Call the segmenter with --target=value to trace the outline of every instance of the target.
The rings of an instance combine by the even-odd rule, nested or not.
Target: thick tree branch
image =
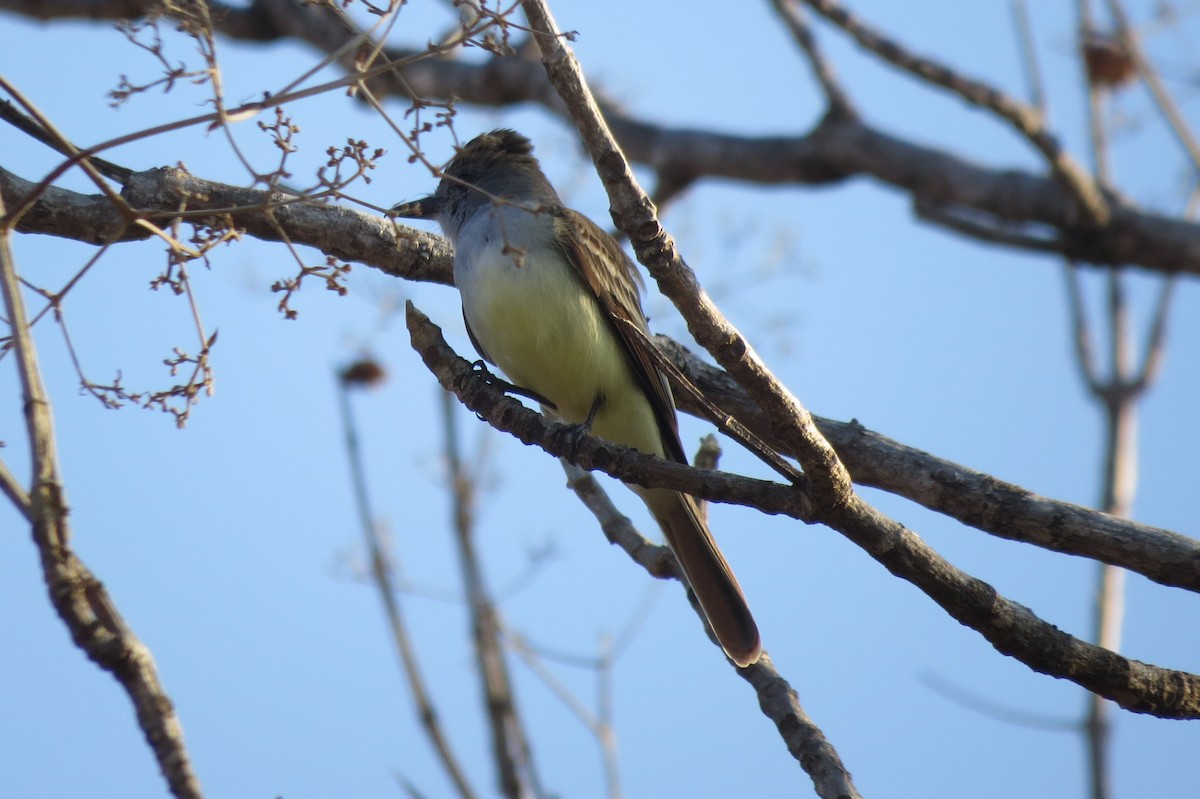
[[[660,225],[647,195],[642,191],[606,123],[575,57],[568,48],[543,0],[521,0],[551,82],[567,106],[609,195],[613,217],[663,292],[681,312],[693,337],[725,367],[765,411],[775,434],[795,443],[796,454],[806,472],[813,502],[836,506],[852,492],[851,480],[836,455],[813,425],[811,417],[791,392],[777,380],[750,345],[703,292],[695,276],[675,248],[674,240]]]
[[[1130,569],[1164,585],[1200,592],[1200,540],[1110,515],[1072,503],[1047,498],[1010,483],[910,447],[872,431],[855,421],[848,423],[817,417],[817,425],[837,451],[857,484],[878,488],[898,495],[988,533],[1062,553],[1086,557]],[[735,417],[783,455],[794,455],[772,436],[766,418],[740,386],[725,372],[704,362],[674,340],[656,335],[655,344],[708,399]],[[675,392],[680,409],[704,418],[704,410],[695,406],[687,392]]]
[[[227,215],[236,227],[263,241],[282,241],[284,235],[292,242],[312,246],[341,259],[367,264],[397,277],[446,284],[451,282],[452,251],[445,239],[345,207],[307,200],[289,194],[242,188],[200,179],[178,168],[163,167],[133,174],[121,194],[129,204],[149,218],[167,219],[179,216],[180,207],[196,222]],[[102,195],[85,195],[51,187],[36,201],[17,226],[18,231],[62,236],[98,245],[115,236],[118,240],[149,238],[148,231],[128,226],[125,220]],[[0,168],[0,196],[7,202],[23,200],[36,185]]]
[[[846,464],[855,482],[893,492],[991,534],[1128,568],[1162,584],[1200,591],[1200,546],[1192,539],[1171,532],[1118,519],[1073,504],[1044,498],[1021,488],[896,442],[856,424],[817,418],[818,425]],[[277,241],[282,230],[291,241],[404,278],[444,284],[452,283],[452,250],[443,238],[407,228],[351,209],[205,181],[174,168],[136,173],[124,193],[133,207],[159,213],[172,213],[184,200],[194,213],[228,212],[236,226],[259,238]],[[31,232],[46,232],[95,243],[120,230],[123,221],[104,197],[52,189],[22,218],[21,229]],[[677,343],[657,336],[658,344],[698,389],[783,454],[795,456],[771,430],[761,411],[725,372],[703,363]],[[34,185],[0,169],[0,198],[22,197]],[[675,392],[682,410],[705,418],[706,410],[691,401],[686,391]],[[275,224],[263,212],[270,207]],[[731,494],[722,501],[737,501]]]
[[[784,513],[805,521],[818,521],[845,535],[895,575],[917,586],[955,619],[980,633],[999,651],[1044,674],[1070,680],[1132,711],[1166,718],[1200,718],[1200,676],[1135,661],[1073,637],[1036,616],[1031,610],[999,595],[992,586],[955,568],[904,526],[881,515],[853,494],[846,504],[818,508],[816,518],[800,517],[801,501],[786,502],[787,496],[800,494],[800,489],[719,473],[711,473],[668,462],[589,436],[580,436],[577,427],[552,423],[504,394],[446,346],[439,329],[409,303],[407,321],[412,345],[442,385],[491,425],[553,455],[567,458],[586,469],[597,469],[623,481],[672,488],[715,501],[726,501],[735,492],[743,502],[770,513]],[[749,497],[757,494],[760,504]]]
[[[1024,224],[1031,235],[1049,241],[1048,250],[1076,261],[1101,265],[1130,265],[1156,271],[1200,275],[1200,224],[1146,211],[1117,196],[1105,197],[1111,218],[1099,229],[1081,222],[1075,197],[1054,178],[980,164],[957,154],[905,140],[853,118],[826,118],[807,134],[769,137],[748,137],[695,129],[673,128],[631,115],[601,100],[606,120],[628,158],[680,179],[720,178],[760,184],[825,185],[865,176],[907,192],[914,202],[947,209],[961,207],[958,217],[976,219],[976,231],[986,232],[988,219],[1009,235]],[[384,74],[370,84],[374,94],[447,100],[490,106],[509,106],[531,101],[564,118],[568,113],[537,62],[518,55],[473,62],[448,58],[425,58],[403,68],[403,81]],[[257,41],[288,37],[300,39],[326,53],[335,52],[358,34],[317,8],[298,9],[287,0],[258,0],[246,9],[214,7],[215,28],[226,35]],[[25,0],[0,0],[0,9],[44,18],[75,17],[113,19],[137,16],[149,5],[148,0],[58,0],[42,3]],[[396,63],[427,52],[413,48],[384,47],[381,56]],[[958,232],[973,236],[975,232],[963,226]]]
[[[409,302],[407,309],[407,322],[414,347],[443,386],[467,406],[502,431],[509,432],[527,444],[537,445],[586,469],[598,468],[625,481],[678,487],[653,475],[656,471],[681,476],[689,472],[703,480],[719,475],[661,460],[589,435],[580,437],[578,427],[551,423],[507,396],[455,354],[442,339],[440,330]],[[763,713],[774,721],[789,749],[813,779],[819,797],[858,797],[849,775],[833,748],[800,707],[797,696],[765,654],[758,664],[738,671],[755,687]],[[606,535],[625,549],[654,576],[678,576],[678,568],[668,548],[649,546],[645,539],[627,527],[627,520],[616,521],[607,514]],[[796,488],[775,486],[793,494]]]

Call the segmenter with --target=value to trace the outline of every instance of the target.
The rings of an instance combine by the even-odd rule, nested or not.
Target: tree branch
[[[848,423],[817,417],[818,427],[835,448],[857,484],[882,489],[998,537],[1125,567],[1161,584],[1200,592],[1200,541],[1173,532],[1115,517],[1080,505],[1046,498],[1020,487],[897,442],[852,421]],[[697,358],[680,344],[662,335],[653,337],[657,346],[705,396],[784,455],[793,455],[773,436],[764,414],[727,373]],[[694,406],[687,391],[675,393],[681,410],[703,417],[703,410]]]
[[[895,493],[989,533],[1058,551],[1093,558],[1134,570],[1161,584],[1200,590],[1200,555],[1195,541],[1168,531],[1124,521],[1069,503],[1052,500],[889,439],[859,425],[818,418],[818,425],[834,446],[856,482]],[[344,207],[298,201],[295,197],[229,186],[197,178],[179,170],[164,168],[135,174],[124,194],[135,208],[172,214],[185,199],[194,214],[228,211],[238,227],[261,239],[279,241],[281,229],[292,240],[346,260],[366,264],[398,277],[442,284],[452,284],[452,250],[444,239]],[[26,231],[71,232],[71,237],[94,243],[120,229],[121,221],[103,197],[52,189],[24,217],[20,226]],[[701,362],[681,346],[657,336],[658,344],[704,395],[713,399],[783,454],[796,455],[771,431],[766,419],[728,374]],[[0,169],[0,197],[22,196],[35,185]],[[686,392],[676,392],[681,409],[704,418],[706,410],[691,402]],[[272,209],[273,225],[262,209]]]
[[[800,517],[799,489],[718,473],[705,472],[669,462],[590,436],[579,436],[577,427],[552,423],[501,392],[447,346],[439,329],[409,302],[406,321],[414,348],[442,385],[493,426],[555,456],[567,458],[585,469],[598,469],[622,481],[670,488],[715,501],[729,501],[729,493],[743,493],[742,500],[767,513],[785,513],[801,520],[825,524],[854,542],[892,573],[918,587],[955,619],[982,634],[999,652],[1013,657],[1037,672],[1069,680],[1132,711],[1167,718],[1200,718],[1200,676],[1132,660],[1071,636],[1036,616],[1027,608],[999,595],[992,586],[955,568],[904,526],[883,516],[853,494],[845,504],[817,508],[815,518]],[[764,502],[751,501],[751,493]]]
[[[824,57],[817,45],[815,36],[799,4],[799,0],[771,0],[771,4],[786,26],[807,59],[811,70],[825,95],[829,105],[827,113],[836,117],[856,119],[859,114],[835,75],[832,66]]]
[[[32,487],[28,494],[28,512],[50,599],[76,644],[94,662],[117,679],[131,700],[140,726],[172,793],[180,799],[200,799],[202,793],[183,740],[182,728],[170,700],[160,682],[151,653],[127,625],[103,585],[70,548],[70,530],[64,489],[60,478],[50,402],[43,385],[21,293],[20,281],[9,243],[13,227],[5,212],[6,200],[0,196],[0,285],[18,370],[32,462]]]
[[[1046,127],[1042,115],[1037,109],[1021,104],[993,87],[962,75],[946,66],[926,57],[919,57],[855,18],[834,0],[803,0],[805,4],[850,35],[860,45],[889,63],[926,82],[946,89],[970,104],[987,109],[1009,124],[1045,157],[1057,177],[1075,197],[1089,227],[1100,227],[1109,221],[1109,212],[1104,198],[1094,180],[1066,153]]]
[[[836,455],[813,425],[811,417],[791,392],[777,380],[750,345],[703,292],[694,274],[676,250],[673,238],[659,225],[653,205],[638,185],[630,167],[607,126],[575,58],[565,44],[544,0],[522,0],[522,6],[536,39],[549,79],[567,105],[609,196],[615,223],[628,237],[640,260],[683,316],[693,337],[713,355],[765,411],[776,434],[794,442],[815,503],[833,505],[843,502],[852,490],[851,480]]]
[[[851,118],[825,118],[813,130],[801,135],[750,137],[663,126],[631,115],[600,99],[604,115],[627,157],[659,172],[689,179],[718,178],[768,185],[826,185],[864,175],[907,192],[914,200],[944,207],[958,206],[979,220],[993,219],[1002,224],[1048,225],[1057,231],[1055,252],[1073,260],[1102,265],[1130,265],[1161,272],[1200,275],[1200,224],[1143,210],[1122,197],[1106,197],[1111,218],[1099,229],[1081,222],[1075,197],[1054,179],[1022,171],[981,165],[961,156],[906,140]],[[494,107],[533,102],[562,118],[568,116],[562,100],[555,94],[539,64],[521,55],[473,63],[451,58],[423,58],[402,68],[403,81],[386,72],[370,83],[374,94],[456,101]],[[230,9],[225,17],[214,11],[215,28],[226,35],[254,41],[295,37],[325,52],[334,52],[358,34],[313,8],[299,9],[283,0],[257,0],[248,10]],[[83,0],[36,3],[25,0],[0,0],[0,8],[41,18],[80,17],[109,19],[136,16],[149,2]],[[383,47],[381,56],[395,63],[427,53],[415,48]]]
[[[464,585],[467,594],[473,646],[482,690],[483,712],[490,728],[493,759],[501,794],[509,799],[530,799],[544,795],[514,692],[500,635],[501,626],[498,611],[488,589],[475,545],[474,513],[475,505],[475,484],[460,458],[455,410],[450,395],[445,393],[442,402],[444,453],[447,460],[453,512],[453,525]]]
[[[458,799],[478,799],[478,795],[472,786],[445,732],[422,672],[419,658],[403,614],[393,576],[394,570],[377,526],[377,520],[371,509],[357,426],[351,400],[353,387],[369,382],[355,376],[350,368],[340,372],[338,396],[342,424],[356,506],[370,561],[370,574],[382,602],[390,633],[402,666],[410,694],[417,709],[418,720],[447,778],[453,784]]]

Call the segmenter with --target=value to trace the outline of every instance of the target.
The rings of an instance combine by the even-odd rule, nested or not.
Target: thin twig
[[[927,199],[917,198],[914,203],[914,210],[918,218],[941,226],[976,240],[999,244],[1006,247],[1040,253],[1061,254],[1068,245],[1057,231],[1050,231],[1025,223],[1013,223],[1006,220],[978,213],[969,207]]]
[[[1112,172],[1109,157],[1108,137],[1105,123],[1107,94],[1103,86],[1092,79],[1086,65],[1085,48],[1090,37],[1094,35],[1095,29],[1091,8],[1091,0],[1077,0],[1077,44],[1076,51],[1081,63],[1084,67],[1081,71],[1085,82],[1088,105],[1088,128],[1094,172],[1102,183],[1106,183],[1110,178]]]
[[[1069,313],[1075,347],[1076,361],[1087,388],[1094,393],[1099,393],[1101,386],[1101,379],[1099,375],[1095,358],[1090,329],[1087,319],[1079,265],[1074,262],[1067,262],[1064,267],[1064,273]]]
[[[59,137],[51,135],[38,121],[23,113],[7,100],[0,100],[0,118],[40,142],[48,146],[63,155],[72,156],[77,148],[70,146]],[[126,182],[133,173],[133,170],[98,157],[92,157],[90,160],[101,174],[122,184]]]
[[[1139,75],[1145,83],[1158,108],[1190,160],[1193,171],[1200,174],[1200,144],[1164,84],[1146,56],[1136,32],[1131,24],[1120,0],[1108,0],[1108,6],[1122,43],[1128,55],[1132,58]]]
[[[440,722],[440,718],[426,685],[418,656],[400,606],[398,591],[393,580],[393,570],[371,508],[361,449],[350,394],[355,382],[348,378],[349,371],[344,369],[339,378],[339,406],[358,516],[370,559],[370,573],[384,607],[390,633],[397,650],[417,712],[420,724],[435,752],[439,763],[461,799],[475,799],[478,795],[469,783],[466,773],[453,750]]]
[[[384,74],[438,54],[448,52],[453,47],[441,47],[431,44],[428,49],[401,59],[386,62],[375,67],[305,89],[244,103],[233,108],[183,119],[122,135],[76,151],[46,175],[9,215],[15,220],[19,220],[53,183],[75,164],[84,164],[85,169],[90,168],[85,164],[92,156],[110,149],[176,131],[205,124],[239,122],[253,118],[263,111],[329,92],[335,89],[353,86],[370,77]],[[15,98],[20,99],[14,86],[0,75],[0,87],[11,93]],[[117,203],[123,207],[125,202],[118,197]],[[100,181],[102,190],[107,190],[106,184]]]
[[[1012,8],[1019,47],[1031,105],[1045,117],[1047,110],[1041,70],[1031,22],[1025,0],[1012,0]]]
[[[1044,156],[1054,173],[1076,198],[1080,209],[1090,223],[1098,228],[1110,221],[1110,210],[1098,186],[1076,162],[1064,151],[1056,138],[1048,129],[1040,112],[1015,100],[999,90],[978,80],[969,78],[930,58],[915,55],[898,43],[858,20],[834,0],[802,0],[812,9],[843,30],[862,46],[882,59],[921,80],[948,90],[967,102],[989,110],[1005,121]]]
[[[1060,718],[1010,707],[996,702],[988,696],[956,683],[936,673],[928,673],[920,676],[920,681],[937,693],[971,710],[1001,722],[1027,728],[1054,731],[1078,732],[1079,727],[1078,721],[1072,718]]]
[[[771,4],[787,26],[793,37],[807,58],[811,71],[821,87],[829,104],[828,115],[851,120],[859,115],[848,95],[837,79],[832,66],[822,53],[816,42],[816,37],[796,0],[771,0]]]
[[[604,650],[599,657],[583,659],[570,657],[571,665],[582,666],[595,673],[597,684],[597,711],[592,711],[543,663],[543,653],[521,636],[508,629],[506,638],[512,649],[530,671],[577,719],[596,739],[600,748],[608,799],[620,799],[621,793],[615,735],[612,726],[611,690],[614,659],[612,645],[604,644]],[[563,658],[553,657],[561,662]]]
[[[31,501],[28,493],[12,473],[4,461],[0,459],[0,489],[8,498],[19,512],[29,521],[33,521]]]
[[[475,549],[474,532],[475,486],[460,458],[455,406],[450,392],[445,392],[442,399],[444,450],[450,479],[455,536],[468,600],[473,641],[483,690],[484,710],[491,729],[492,747],[501,793],[510,799],[527,799],[544,796],[532,757],[532,752],[518,708],[501,640],[498,613],[487,589],[483,571]]]
[[[1178,279],[1178,275],[1169,275],[1161,283],[1154,313],[1141,362],[1142,366],[1138,374],[1132,381],[1132,387],[1136,394],[1144,393],[1160,374],[1165,357],[1165,347],[1167,324]]]

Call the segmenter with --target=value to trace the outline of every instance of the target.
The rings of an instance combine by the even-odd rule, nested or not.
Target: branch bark
[[[902,444],[855,423],[846,423],[817,417],[817,424],[845,463],[855,482],[898,494],[990,534],[1122,566],[1165,585],[1200,591],[1200,543],[1172,532],[1116,518],[1074,504],[1041,497],[1022,488]],[[198,178],[171,167],[134,174],[123,193],[133,207],[163,215],[176,212],[182,202],[197,215],[227,212],[237,227],[262,240],[279,241],[281,230],[294,243],[307,245],[348,261],[367,264],[395,277],[451,285],[453,252],[444,239],[345,207],[299,201],[293,196],[233,187]],[[125,224],[102,195],[82,195],[55,188],[38,202],[21,221],[20,229],[31,232],[71,232],[73,238],[96,244]],[[728,374],[699,360],[684,347],[660,336],[656,343],[697,388],[784,455],[796,455],[771,429],[760,409]],[[21,197],[35,185],[0,168],[0,198]],[[706,413],[683,390],[676,393],[681,409],[701,417]],[[731,493],[721,501],[737,501]]]
[[[828,115],[808,132],[797,135],[755,137],[663,125],[628,113],[601,98],[598,104],[627,158],[689,184],[708,177],[765,185],[828,185],[864,176],[907,193],[915,206],[943,209],[955,219],[973,219],[975,224],[950,228],[982,242],[1022,234],[1042,250],[1084,263],[1133,266],[1158,272],[1200,275],[1200,224],[1149,211],[1118,195],[1104,195],[1111,217],[1099,228],[1082,220],[1075,196],[1053,177],[975,162],[966,156],[901,138],[848,115]],[[403,68],[401,79],[381,74],[369,83],[376,96],[449,100],[493,107],[533,103],[564,119],[568,113],[537,62],[521,54],[474,63],[446,57],[422,59]],[[213,4],[216,29],[227,36],[256,42],[290,38],[303,41],[325,53],[335,53],[358,35],[317,7],[298,8],[286,0],[257,0],[247,9]],[[151,3],[129,0],[57,0],[41,4],[28,0],[0,0],[0,9],[44,19],[63,18],[118,19],[142,14]],[[427,52],[418,48],[382,47],[380,56],[396,63]]]
[[[503,394],[450,349],[435,326],[409,303],[407,322],[413,346],[444,387],[493,426],[555,456],[567,458],[583,468],[600,470],[624,482],[667,487],[715,501],[726,501],[735,492],[758,509],[826,525],[847,537],[893,573],[920,588],[952,617],[983,635],[997,650],[1041,673],[1070,680],[1130,710],[1166,718],[1200,718],[1200,676],[1129,659],[1071,636],[1036,616],[1031,610],[998,594],[993,587],[955,568],[904,526],[883,516],[855,496],[842,505],[818,508],[814,517],[800,517],[799,489],[670,463],[591,436],[580,436],[574,426],[555,424]]]
[[[10,246],[12,224],[6,213],[6,197],[0,194],[0,286],[18,371],[28,439],[32,458],[32,485],[27,495],[27,511],[50,599],[76,645],[95,663],[115,677],[130,698],[140,726],[172,794],[180,799],[200,799],[202,792],[183,739],[182,726],[159,679],[152,655],[124,621],[104,586],[72,550],[65,492],[60,476],[51,405],[42,381],[37,356],[22,298],[20,280]]]

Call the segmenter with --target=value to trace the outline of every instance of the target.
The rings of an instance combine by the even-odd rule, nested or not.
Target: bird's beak
[[[393,215],[400,218],[432,220],[438,217],[445,203],[444,199],[436,195],[398,204],[390,210]]]

